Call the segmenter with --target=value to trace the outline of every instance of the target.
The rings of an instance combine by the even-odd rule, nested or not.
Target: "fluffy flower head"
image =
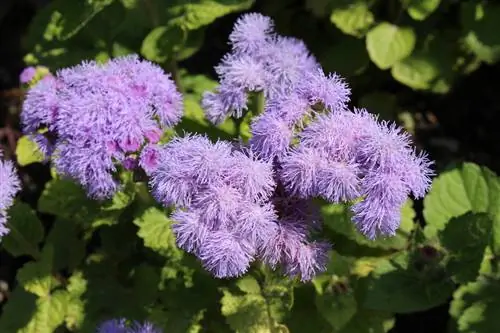
[[[48,130],[46,134],[50,142],[42,149],[47,152],[53,152],[52,157],[57,170],[60,174],[73,178],[86,188],[89,195],[99,199],[111,197],[120,186],[113,177],[118,165],[125,162],[125,167],[132,167],[130,155],[139,153],[144,145],[157,142],[165,128],[173,126],[179,121],[182,114],[182,99],[170,77],[158,66],[132,55],[114,59],[104,64],[93,62],[84,62],[80,65],[60,70],[52,80],[42,80],[28,92],[21,116],[24,132],[41,137],[36,131],[44,128]],[[149,148],[138,165],[149,169],[154,167],[155,154]]]

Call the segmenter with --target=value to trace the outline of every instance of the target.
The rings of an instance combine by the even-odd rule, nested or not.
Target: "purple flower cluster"
[[[399,226],[400,220],[400,210],[411,192],[416,199],[423,197],[430,185],[431,163],[424,154],[417,154],[411,146],[410,138],[401,128],[392,123],[383,121],[378,122],[376,117],[364,110],[355,110],[354,112],[342,111],[318,115],[299,135],[299,143],[284,157],[280,177],[288,190],[301,198],[321,197],[332,203],[349,202],[361,197],[363,199],[352,206],[353,220],[358,229],[372,240],[379,235],[393,235]]]
[[[12,204],[15,196],[20,189],[20,181],[16,173],[13,163],[9,161],[2,161],[3,154],[0,149],[0,238],[10,232],[6,225],[7,219],[7,211]]]
[[[101,199],[110,197],[116,192],[119,186],[114,176],[118,165],[128,168],[140,166],[148,173],[157,163],[154,144],[159,141],[165,128],[175,125],[182,117],[182,98],[169,76],[158,66],[132,55],[115,59],[103,64],[92,62],[85,62],[77,66],[60,70],[55,76],[47,76],[28,91],[21,117],[24,132],[31,135],[46,155],[53,158],[53,163],[60,174],[73,178],[87,189],[89,196]],[[40,129],[46,130],[42,135]]]
[[[111,319],[113,320],[108,320],[102,323],[97,329],[97,333],[162,333],[162,330],[156,328],[153,324],[146,322],[142,323],[138,322],[134,322],[129,327],[125,319]]]
[[[324,268],[327,256],[328,245],[309,241],[309,232],[315,225],[314,215],[310,211],[307,201],[283,195],[282,190],[276,183],[271,162],[257,159],[250,150],[232,145],[221,141],[213,143],[203,136],[188,136],[174,139],[162,148],[159,154],[159,167],[152,172],[150,183],[153,194],[158,201],[166,205],[175,205],[176,209],[171,217],[176,222],[173,226],[178,246],[198,257],[208,271],[221,278],[239,276],[247,271],[252,261],[259,259],[273,267],[280,266],[291,276],[300,275],[302,280],[310,280],[317,271]]]
[[[277,131],[276,136],[267,142],[257,139],[256,145],[263,149],[263,153],[270,153],[271,148],[279,148],[289,140],[288,133],[307,111],[309,106],[320,103],[331,109],[344,108],[349,99],[349,89],[336,74],[325,75],[320,67],[303,42],[297,39],[278,35],[273,30],[273,21],[268,17],[255,13],[248,13],[238,19],[229,38],[232,46],[231,51],[216,68],[221,83],[215,92],[205,92],[202,103],[205,110],[207,119],[214,123],[220,123],[228,116],[241,117],[247,108],[247,93],[252,92],[262,92],[269,101],[268,107],[280,114],[278,118],[268,115],[256,120],[253,129],[257,137],[266,136],[262,131],[263,123],[271,122]]]
[[[310,240],[311,228],[321,227],[314,214],[297,214],[315,198],[320,197],[331,203],[352,203],[353,221],[359,230],[372,240],[380,235],[393,235],[400,225],[400,209],[410,194],[417,198],[422,198],[430,186],[431,164],[426,155],[416,153],[408,134],[395,124],[383,121],[364,110],[348,111],[350,91],[342,78],[335,74],[326,75],[301,41],[276,35],[273,31],[273,23],[270,18],[254,13],[244,15],[238,20],[229,38],[233,49],[215,69],[221,78],[218,91],[205,93],[203,102],[207,118],[216,124],[228,116],[241,117],[247,106],[247,93],[255,91],[265,94],[264,112],[253,119],[248,147],[251,156],[272,165],[275,191],[265,205],[272,205],[276,219],[272,225],[274,229],[265,231],[267,239],[250,247],[239,245],[234,261],[240,261],[241,266],[231,273],[218,262],[210,257],[223,243],[221,234],[215,240],[208,240],[206,227],[218,226],[216,215],[204,213],[193,214],[191,209],[174,214],[174,218],[186,225],[188,220],[198,228],[195,248],[190,241],[187,250],[193,251],[219,276],[230,276],[244,273],[252,253],[272,266],[281,265],[288,275],[300,275],[305,281],[323,267],[328,246]],[[228,223],[223,235],[234,234],[235,230],[251,229],[260,234],[254,221],[255,216],[267,216],[266,220],[270,222],[270,215],[256,213],[248,214],[238,206],[246,199],[235,195],[223,205],[241,219],[236,229],[234,222]],[[179,186],[157,184],[158,193],[174,193],[169,188],[181,191]],[[222,186],[217,182],[209,188],[214,193],[221,190],[227,195],[232,195],[226,184]],[[185,232],[177,232],[180,243],[184,246]],[[266,223],[260,222],[261,228],[268,228]],[[211,251],[197,250],[209,246]],[[245,203],[245,209],[253,206]],[[230,213],[222,217],[230,219]],[[205,218],[207,223],[198,223]]]

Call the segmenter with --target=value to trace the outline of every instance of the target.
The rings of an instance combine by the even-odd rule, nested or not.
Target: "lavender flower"
[[[293,139],[294,133],[290,125],[283,119],[271,113],[264,113],[264,114],[254,119],[253,120],[251,125],[252,131],[252,136],[249,141],[249,145],[252,151],[263,158],[270,159],[277,158],[279,159],[286,154],[289,149]]]
[[[127,333],[163,333],[161,332],[163,331],[156,327],[151,323],[147,322],[139,323],[141,322],[134,322],[130,328],[128,329]]]
[[[241,16],[237,21],[229,38],[235,52],[249,53],[250,54],[261,49],[266,43],[273,33],[274,22],[270,18],[257,13],[249,13]]]
[[[149,322],[144,322],[142,323],[138,322],[134,322],[130,325],[127,324],[125,319],[113,319],[103,322],[98,328],[97,333],[162,333],[162,331]]]
[[[270,97],[287,94],[294,91],[297,86],[302,83],[308,72],[316,72],[320,67],[305,45],[302,41],[291,37],[276,36],[265,50],[265,56],[264,61],[269,72],[269,77],[271,81],[267,83],[267,88],[266,95]]]
[[[159,159],[159,155],[160,153],[157,145],[149,144],[145,146],[140,154],[139,162],[139,166],[149,175],[154,170],[158,167]]]
[[[114,319],[103,322],[101,325],[100,324],[97,330],[97,333],[127,333],[127,327],[125,319]]]
[[[204,243],[201,245],[199,257],[203,263],[204,267],[209,271],[213,273],[215,277],[221,278],[230,277],[235,277],[243,275],[248,269],[251,261],[253,261],[253,256],[255,252],[254,244],[249,243],[248,240],[242,239],[228,230],[221,229],[210,233]]]
[[[349,102],[350,90],[344,80],[338,74],[333,74],[325,75],[321,68],[316,68],[303,72],[298,89],[302,95],[308,99],[311,105],[320,103],[327,109],[331,111],[340,111],[345,109],[348,102]]]
[[[166,205],[174,204],[178,207],[171,216],[174,221],[173,230],[178,246],[198,257],[205,268],[215,276],[221,278],[240,276],[247,271],[252,261],[260,259],[274,266],[293,267],[294,275],[301,275],[301,279],[310,279],[324,265],[311,259],[301,259],[300,254],[288,255],[311,243],[308,238],[309,230],[315,226],[299,201],[294,201],[281,191],[277,190],[271,161],[260,159],[247,148],[240,148],[221,142],[212,143],[206,137],[193,135],[182,138],[175,138],[160,149],[158,169],[152,171],[150,185],[155,198]],[[300,230],[300,239],[295,243],[287,242],[286,232],[293,234],[294,230]],[[283,239],[283,245],[275,245]],[[299,264],[296,260],[302,260],[305,264]],[[324,258],[318,254],[317,258]]]
[[[353,221],[360,231],[372,239],[380,235],[393,235],[400,224],[400,210],[411,192],[418,197],[423,196],[430,186],[431,163],[425,154],[418,154],[411,147],[411,142],[408,134],[395,124],[384,121],[380,122],[365,110],[357,110],[353,112],[339,111],[319,116],[299,134],[299,146],[283,157],[281,176],[284,185],[292,193],[303,198],[319,196],[333,203],[347,202],[359,197],[364,199],[351,207],[354,214]]]
[[[245,54],[242,55],[238,54],[228,54],[223,59],[221,63],[215,68],[217,73],[220,77],[222,82],[222,86],[227,87],[239,87],[244,89],[248,89],[248,91],[260,91],[266,88],[266,84],[269,80],[269,75],[273,75],[267,72],[265,65],[253,57]]]
[[[25,68],[24,68],[19,77],[19,81],[23,84],[28,83],[35,77],[36,73],[36,68],[30,66]]]
[[[0,238],[10,232],[6,225],[7,221],[7,211],[12,204],[15,196],[20,189],[20,181],[16,173],[13,163],[9,161],[2,161],[2,152],[0,149]]]
[[[230,115],[236,118],[241,118],[245,110],[247,110],[247,96],[244,90],[245,89],[228,87],[221,85],[216,92],[206,92],[203,94],[202,105],[205,111],[206,118],[214,124],[220,124]]]
[[[251,13],[244,15],[237,21],[229,38],[233,46],[232,52],[228,53],[215,69],[220,79],[220,85],[215,92],[205,93],[202,103],[208,120],[216,124],[220,123],[228,116],[241,117],[246,109],[246,93],[251,92],[262,92],[270,101],[284,99],[293,95],[288,106],[284,106],[283,111],[293,111],[285,121],[298,122],[308,111],[307,106],[316,104],[320,102],[327,108],[343,108],[348,101],[350,92],[343,80],[335,74],[325,76],[320,66],[302,41],[291,37],[283,37],[274,33],[272,20],[259,14]],[[291,106],[294,101],[300,102],[296,107]],[[276,102],[269,109],[277,108]]]
[[[182,99],[173,82],[158,66],[132,55],[112,60],[105,64],[99,64],[95,62],[85,62],[77,66],[60,70],[52,80],[43,80],[33,87],[28,93],[21,116],[24,132],[39,138],[37,142],[42,143],[42,150],[51,156],[58,172],[63,175],[75,179],[85,188],[90,196],[100,199],[109,198],[120,188],[115,176],[120,164],[129,169],[140,165],[148,173],[155,167],[156,155],[151,144],[158,142],[165,128],[171,127],[179,121],[182,114]],[[46,128],[45,142],[37,131]],[[134,162],[136,155],[140,155],[139,163]]]

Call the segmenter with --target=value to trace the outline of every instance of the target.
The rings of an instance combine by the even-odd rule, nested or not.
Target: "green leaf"
[[[498,328],[498,315],[500,312],[500,279],[491,277],[481,276],[476,281],[460,286],[454,294],[450,307],[450,314],[456,321],[458,332],[463,333],[488,332],[495,332]]]
[[[369,309],[399,313],[407,313],[427,310],[431,308],[445,303],[452,293],[455,287],[452,281],[448,279],[439,263],[425,262],[417,261],[407,253],[401,253],[396,255],[393,259],[386,259],[382,260],[372,273],[369,281],[363,306]]]
[[[113,3],[113,0],[92,0],[69,2],[65,0],[57,0],[51,2],[40,11],[37,14],[30,25],[26,42],[30,48],[36,44],[41,40],[51,41],[56,40],[67,40],[75,35],[98,14],[105,8]]]
[[[421,90],[430,89],[434,80],[435,80],[439,77],[440,71],[439,66],[433,58],[424,54],[413,54],[392,66],[391,73],[396,80],[416,90]]]
[[[77,184],[71,180],[61,179],[53,179],[47,183],[45,188],[40,197],[38,203],[38,210],[43,213],[51,214],[64,219],[80,221],[87,221],[91,216],[95,216],[99,210],[99,206],[97,202],[88,198],[84,190]]]
[[[11,230],[8,234],[1,239],[1,245],[14,256],[20,256],[26,254],[36,258],[39,252],[38,247],[44,236],[44,231],[41,222],[29,205],[21,202],[16,202],[9,210],[9,218],[6,226]]]
[[[415,46],[416,40],[416,35],[412,28],[408,27],[402,27],[386,22],[381,22],[367,33],[366,38],[366,48],[371,59],[379,68],[384,70],[389,68],[399,61],[405,58],[411,54]]]
[[[163,63],[172,58],[176,49],[180,49],[184,44],[186,37],[186,33],[178,26],[171,25],[169,26],[160,26],[153,29],[145,38],[142,44],[141,53],[146,59],[160,63]]]
[[[374,22],[374,16],[370,10],[367,2],[357,1],[356,2],[347,4],[333,9],[330,18],[331,22],[344,33],[350,35],[357,37],[363,37]]]
[[[187,34],[187,38],[185,41],[183,46],[178,49],[174,49],[175,53],[175,60],[180,61],[187,59],[199,51],[202,46],[205,39],[205,29],[198,29],[196,30],[192,30]]]
[[[462,52],[457,45],[453,41],[459,38],[458,32],[454,31],[438,31],[426,37],[425,43],[421,45],[420,49],[408,57],[395,64],[392,68],[391,73],[396,80],[414,89],[427,90],[441,94],[446,93],[450,90],[454,80],[457,75],[456,70],[457,59],[461,56]]]
[[[38,145],[34,142],[27,136],[23,136],[17,141],[16,151],[17,163],[21,166],[25,166],[30,164],[44,161],[43,153],[39,150]]]
[[[446,267],[448,272],[453,275],[454,280],[458,283],[464,283],[473,281],[477,277],[489,238],[491,231],[492,224],[491,220],[487,214],[481,213],[476,214],[468,213],[457,218],[452,218],[443,231],[439,235],[442,244],[448,252],[449,259]]]
[[[186,92],[193,93],[194,97],[201,98],[204,92],[208,90],[212,91],[218,86],[218,82],[204,75],[189,75],[186,73],[181,73],[181,83],[183,87]]]
[[[56,220],[47,237],[47,243],[50,243],[54,248],[54,255],[53,264],[54,270],[68,269],[72,271],[78,266],[85,256],[85,242],[78,236],[79,230],[74,221],[66,220]]]
[[[333,231],[342,235],[354,241],[358,244],[374,248],[387,249],[403,249],[407,246],[409,233],[413,230],[415,224],[414,224],[413,220],[415,213],[413,209],[411,200],[408,200],[402,208],[401,213],[401,224],[395,236],[385,238],[381,237],[375,240],[370,240],[367,238],[357,230],[352,221],[352,215],[348,207],[341,205],[327,205],[322,208],[322,213],[325,225]]]
[[[143,212],[142,214],[134,219],[134,224],[139,227],[138,236],[143,239],[145,246],[167,256],[179,259],[182,257],[182,252],[177,248],[174,235],[171,229],[172,221],[166,215],[166,213],[154,207],[151,207]]]
[[[16,287],[9,296],[9,300],[4,304],[2,304],[2,314],[0,317],[0,332],[17,332],[29,322],[33,316],[36,310],[36,302],[37,298],[36,295],[26,291],[20,287]]]
[[[340,330],[348,324],[357,312],[357,302],[354,293],[350,292],[335,292],[335,290],[327,290],[316,295],[316,306],[318,310],[334,329],[336,331]]]
[[[226,318],[226,322],[234,331],[243,333],[250,332],[254,333],[275,332],[287,331],[285,327],[280,323],[288,313],[292,306],[293,302],[293,293],[290,283],[281,279],[275,278],[270,274],[265,276],[265,281],[260,284],[253,277],[247,276],[238,281],[237,285],[241,292],[233,292],[226,288],[222,289],[223,295],[221,302],[222,306],[221,311]]]
[[[239,12],[250,8],[254,1],[255,0],[198,0],[174,6],[168,9],[169,13],[173,18],[169,23],[180,27],[184,30],[195,30],[201,27],[208,25],[218,18],[233,12]]]
[[[268,316],[266,303],[264,298],[262,296],[255,294],[248,294],[242,296],[234,295],[227,290],[223,290],[223,295],[221,302],[222,306],[221,311],[226,318],[228,325],[235,331],[239,333],[262,333],[267,332],[271,333],[276,326],[276,323]]]
[[[339,333],[385,333],[392,329],[395,323],[395,319],[391,313],[370,310],[364,309],[359,309],[359,311],[353,316],[349,322]]]
[[[443,230],[446,225],[451,218],[460,216],[470,211],[476,213],[486,212],[497,224],[500,217],[500,180],[494,173],[485,167],[481,167],[472,163],[465,163],[457,167],[442,173],[434,180],[430,191],[424,200],[424,207],[423,214],[425,218],[426,224],[424,231],[426,237],[431,238],[435,236],[439,230]]]
[[[191,94],[185,96],[184,103],[185,108],[185,112],[183,116],[203,126],[207,127],[210,125],[205,118],[204,112],[199,103],[197,98]]]
[[[57,287],[59,285],[59,281],[53,276],[53,263],[54,249],[49,243],[45,247],[40,259],[36,261],[27,263],[17,271],[17,279],[20,285],[26,290],[40,297],[48,297],[53,288]]]
[[[463,2],[461,5],[462,23],[463,29],[466,34],[465,43],[468,48],[481,60],[486,62],[492,64],[500,59],[500,35],[491,32],[498,28],[498,22],[500,19],[500,7],[498,4],[480,3],[475,4],[470,2]]]
[[[63,323],[65,318],[69,299],[68,295],[65,291],[59,290],[47,297],[39,298],[36,302],[36,306],[37,308],[35,313],[28,325],[17,332],[22,333],[52,333]]]
[[[68,305],[67,310],[65,321],[66,323],[66,327],[72,331],[75,331],[76,329],[81,327],[82,323],[85,318],[85,304],[82,298],[87,289],[87,282],[81,271],[76,271],[68,280],[67,290],[70,301]]]
[[[441,0],[406,0],[403,2],[410,2],[406,4],[406,8],[409,15],[414,19],[420,21],[424,20],[435,11],[439,7]]]

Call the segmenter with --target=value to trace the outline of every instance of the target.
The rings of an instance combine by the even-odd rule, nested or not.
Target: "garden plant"
[[[500,193],[498,135],[499,101],[500,5],[493,1],[387,0],[77,0],[25,1],[5,0],[0,17],[1,32],[25,12],[30,14],[20,34],[22,56],[12,70],[16,102],[0,111],[0,333],[96,332],[101,333],[233,332],[248,333],[308,332],[329,333],[495,333],[500,327]]]

